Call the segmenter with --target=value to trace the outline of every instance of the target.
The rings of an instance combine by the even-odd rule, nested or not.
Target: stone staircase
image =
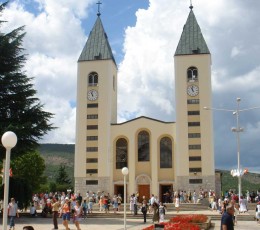
[[[203,202],[199,204],[185,203],[180,205],[180,211],[178,214],[176,211],[174,204],[166,204],[167,209],[165,218],[168,219],[172,217],[177,215],[192,214],[204,214],[211,218],[211,220],[219,220],[221,219],[221,215],[216,211],[211,211],[208,207],[208,202]],[[112,208],[110,208],[110,212],[109,213],[99,212],[99,208],[97,203],[93,207],[93,213],[87,215],[87,218],[124,218],[123,208],[124,209],[123,203],[121,206],[121,211],[116,213],[114,213]],[[238,220],[245,221],[254,221],[255,212],[255,208],[256,204],[251,202],[248,206],[249,211],[247,213],[243,213],[238,216]],[[143,217],[142,213],[139,210],[138,215],[134,215],[130,213],[129,208],[129,204],[127,204],[126,207],[127,212],[126,215],[127,219],[142,219]],[[27,212],[23,212],[19,214],[22,217],[30,217],[30,214]],[[152,213],[148,213],[147,216],[148,219],[152,219]],[[40,210],[38,210],[39,215],[35,218],[42,218],[40,214]],[[47,218],[51,218],[51,214],[48,214]]]

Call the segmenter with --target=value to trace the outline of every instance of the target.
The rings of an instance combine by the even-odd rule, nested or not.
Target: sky
[[[190,0],[103,0],[100,6],[101,18],[116,60],[118,68],[118,123],[141,116],[145,116],[165,121],[175,121],[174,54],[184,25],[189,13]],[[44,105],[44,110],[55,114],[52,123],[58,128],[44,136],[40,143],[75,143],[77,61],[97,17],[97,0],[11,0],[7,8],[2,14],[2,18],[9,22],[3,24],[1,30],[7,32],[25,24],[26,36],[24,40],[24,47],[29,57],[24,67],[29,77],[34,77],[33,83],[38,97]],[[260,1],[250,0],[220,0],[216,1],[200,0],[192,0],[193,10],[212,56],[212,107],[218,109],[237,110],[237,98],[241,98],[240,105],[241,110],[254,107],[260,107],[260,17],[259,13]],[[231,131],[231,127],[236,127],[236,118],[231,111],[223,111],[213,110],[214,125],[215,161],[215,168],[229,170],[237,167],[237,135]],[[242,168],[247,168],[252,172],[260,172],[259,158],[260,154],[260,109],[254,109],[240,112],[239,125],[245,129],[240,134],[240,159]]]

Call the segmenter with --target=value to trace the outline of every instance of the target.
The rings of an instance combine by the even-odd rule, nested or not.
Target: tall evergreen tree
[[[18,142],[16,146],[12,151],[12,157],[32,151],[38,146],[38,142],[46,133],[54,128],[50,121],[54,114],[43,111],[43,105],[36,96],[36,91],[33,87],[32,78],[28,77],[22,69],[26,60],[26,55],[22,46],[23,39],[25,35],[24,26],[18,28],[6,34],[1,32],[1,25],[6,22],[0,20],[0,133],[1,137],[6,131],[11,131],[15,132],[18,138]],[[0,5],[0,15],[6,6],[7,2]],[[5,155],[3,146],[0,149],[0,159]]]
[[[71,185],[71,181],[68,174],[66,170],[66,168],[64,164],[61,164],[57,173],[56,178],[56,183],[58,184]]]

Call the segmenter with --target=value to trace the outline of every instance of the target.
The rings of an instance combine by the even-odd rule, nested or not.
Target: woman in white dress
[[[162,204],[164,203],[160,202],[159,205],[159,223],[161,223],[165,221],[165,218],[166,206]]]
[[[131,215],[133,213],[134,209],[134,198],[132,194],[130,197],[130,209]]]
[[[180,202],[180,200],[179,195],[175,195],[174,199],[174,203],[177,213],[179,212]]]
[[[239,211],[243,213],[247,212],[247,200],[243,198],[243,197],[242,195],[239,202],[240,206]]]

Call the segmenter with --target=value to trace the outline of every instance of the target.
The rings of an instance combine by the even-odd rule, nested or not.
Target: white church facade
[[[140,196],[149,197],[152,193],[161,196],[168,191],[184,190],[215,189],[215,173],[212,112],[203,109],[204,106],[211,107],[211,54],[204,39],[191,6],[189,14],[181,35],[172,63],[175,67],[175,88],[176,122],[166,122],[143,116],[121,123],[117,123],[117,103],[118,91],[117,84],[119,80],[117,74],[117,66],[99,14],[86,42],[78,61],[77,90],[76,138],[75,151],[75,191],[80,191],[83,195],[88,191],[104,191],[111,194],[123,194],[123,176],[121,171],[122,167],[128,167],[129,171],[127,178],[127,194],[129,195],[138,191]]]

